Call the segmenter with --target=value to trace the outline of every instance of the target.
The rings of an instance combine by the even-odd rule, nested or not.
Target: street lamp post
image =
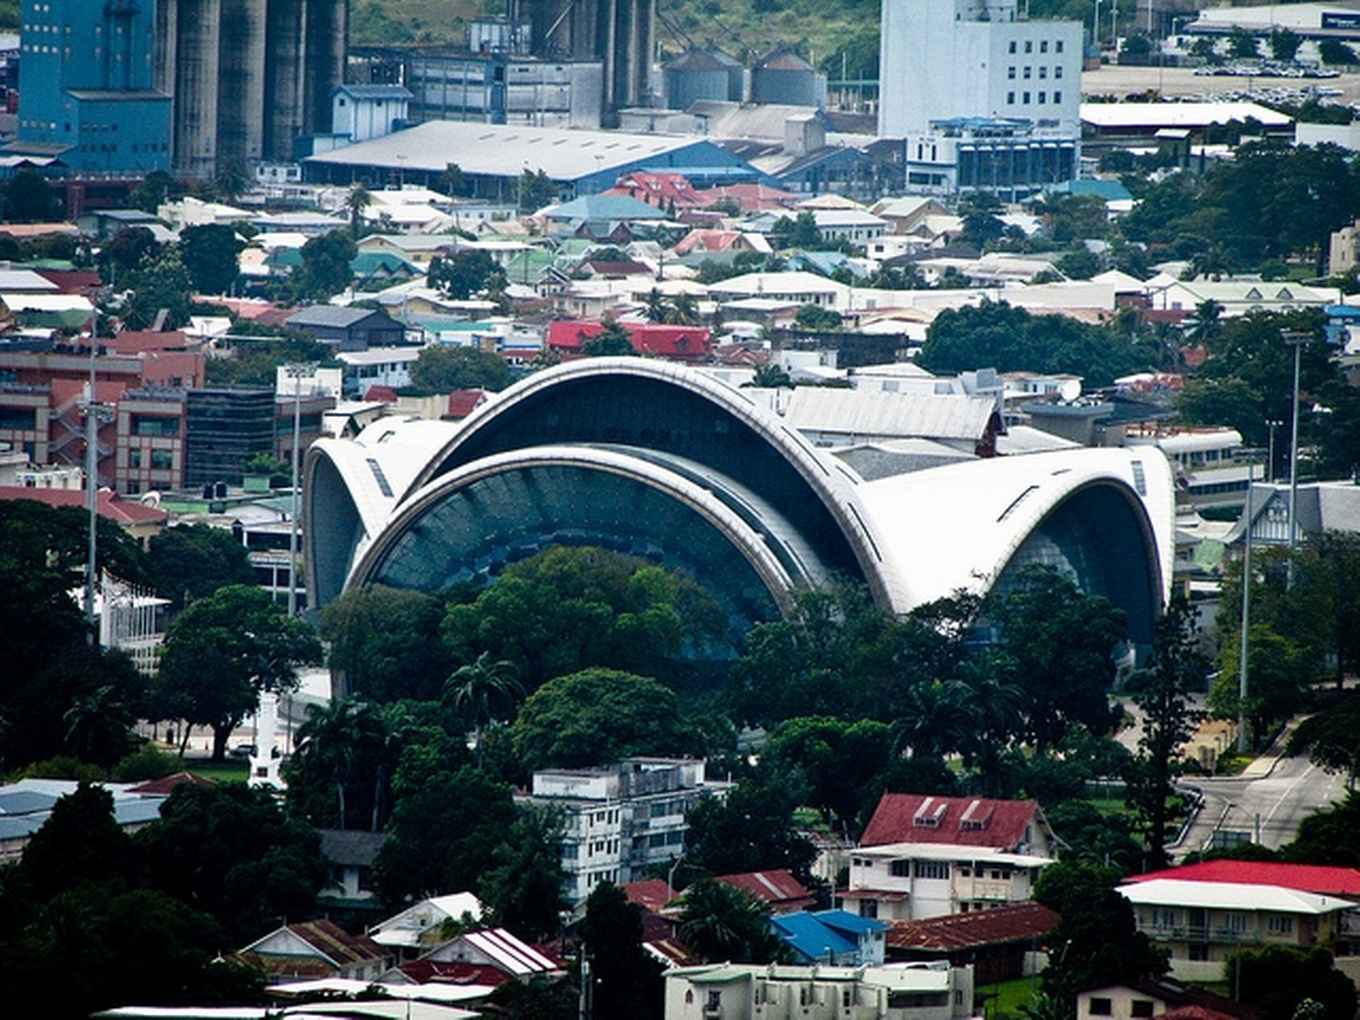
[[[1267,469],[1267,476],[1265,480],[1269,483],[1273,484],[1275,477],[1274,473],[1275,467],[1275,432],[1283,423],[1277,420],[1267,420],[1265,424],[1267,425],[1269,432],[1268,458]]]
[[[1293,394],[1290,459],[1290,488],[1288,508],[1288,533],[1287,588],[1292,589],[1294,581],[1294,553],[1297,531],[1296,515],[1297,495],[1297,478],[1300,368],[1302,348],[1313,338],[1309,331],[1284,330],[1281,334],[1284,343],[1294,349],[1293,380]]]
[[[88,369],[88,391],[86,403],[86,455],[85,460],[88,520],[87,557],[85,576],[85,615],[88,633],[87,640],[97,648],[100,640],[94,629],[97,570],[96,560],[97,551],[98,490],[97,467],[98,424],[96,404],[97,308],[91,313],[90,328],[90,357]]]
[[[293,380],[294,396],[293,437],[291,457],[291,494],[289,583],[288,600],[288,613],[290,617],[297,615],[297,599],[296,570],[298,555],[300,409],[302,378],[314,374],[315,366],[309,363],[290,363],[285,369],[287,377]]]
[[[1249,459],[1247,469],[1247,487],[1243,518],[1245,523],[1242,583],[1241,638],[1239,657],[1239,700],[1238,727],[1236,747],[1239,754],[1247,754],[1250,747],[1246,706],[1248,696],[1249,676],[1249,655],[1250,595],[1252,576],[1251,564],[1253,492],[1253,466]]]

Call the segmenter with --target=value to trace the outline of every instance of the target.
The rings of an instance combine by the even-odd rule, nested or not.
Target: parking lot
[[[1083,72],[1082,91],[1087,95],[1111,95],[1120,96],[1152,90],[1160,91],[1166,97],[1216,96],[1258,89],[1297,90],[1309,85],[1341,90],[1342,96],[1330,97],[1333,101],[1354,104],[1360,101],[1360,73],[1344,73],[1340,77],[1313,81],[1281,77],[1224,77],[1196,76],[1192,68],[1170,68],[1103,66],[1099,70]]]

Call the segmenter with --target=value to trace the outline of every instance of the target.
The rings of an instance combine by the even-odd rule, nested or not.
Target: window
[[[1062,40],[1055,40],[1055,53],[1062,53],[1064,49],[1064,44]]]
[[[1024,52],[1027,54],[1032,53],[1033,49],[1033,44],[1031,40],[1026,40],[1024,46]]]
[[[1055,65],[1053,69],[1053,77],[1056,79],[1061,79],[1063,76],[1063,69],[1061,65]]]
[[[861,917],[876,919],[878,916],[878,901],[871,899],[864,899],[859,901],[859,913]]]
[[[1046,95],[1047,95],[1045,91],[1041,91],[1038,93],[1037,102],[1040,104],[1044,104],[1046,101]]]
[[[1040,52],[1045,54],[1048,50],[1048,41],[1043,39],[1040,43]]]
[[[1022,97],[1022,102],[1025,104],[1029,104],[1031,101],[1031,92],[1025,91]]]
[[[164,450],[152,450],[150,459],[151,463],[151,468],[157,470],[171,470],[173,466],[172,451]]]
[[[890,873],[895,877],[900,877],[909,878],[911,873],[911,864],[910,860],[893,860],[890,865]]]
[[[1007,94],[1007,105],[1014,105],[1015,101],[1015,95],[1016,95],[1014,91],[1009,91]]]
[[[1229,932],[1236,933],[1243,933],[1247,930],[1248,924],[1248,918],[1246,913],[1241,911],[1230,911],[1225,913],[1224,926]]]
[[[915,877],[925,879],[948,879],[950,875],[950,864],[946,861],[929,861],[921,860],[915,862]]]
[[[1032,68],[1029,66],[1025,66],[1023,70],[1023,78],[1028,81],[1032,75]]]
[[[141,450],[134,448],[129,451],[129,467],[134,468],[141,468]]]
[[[1008,66],[1008,79],[1013,80],[1016,78],[1016,70],[1015,66]]]
[[[1271,934],[1282,935],[1289,935],[1293,933],[1294,927],[1294,920],[1291,915],[1283,914],[1274,914],[1269,916],[1268,923],[1268,929]]]
[[[1152,1000],[1134,999],[1131,1003],[1131,1016],[1135,1018],[1149,1018],[1153,1016],[1154,1004]]]
[[[1041,79],[1046,79],[1047,75],[1047,65],[1040,65],[1038,68],[1038,77]]]
[[[1094,997],[1090,999],[1089,1011],[1092,1016],[1111,1016],[1113,1012],[1112,1007],[1112,1000],[1107,997]]]
[[[1196,962],[1208,962],[1208,948],[1206,944],[1202,943],[1190,943],[1188,946],[1188,960]]]
[[[706,1010],[717,1010],[721,1008],[721,991],[708,991],[707,998],[705,1006]]]
[[[1008,51],[1011,54],[1015,54],[1017,51],[1017,42],[1013,40],[1009,42]]]
[[[1053,94],[1053,100],[1054,104],[1061,104],[1062,100],[1062,91],[1055,91]]]

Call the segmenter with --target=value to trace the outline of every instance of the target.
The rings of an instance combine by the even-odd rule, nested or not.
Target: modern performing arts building
[[[647,558],[689,574],[716,596],[737,625],[775,617],[798,590],[844,576],[867,584],[878,604],[901,613],[962,588],[985,592],[1030,562],[1054,563],[1088,592],[1106,595],[1128,613],[1132,640],[1145,644],[1171,584],[1174,487],[1167,460],[1155,449],[1078,449],[966,460],[866,481],[831,450],[815,448],[775,412],[701,371],[638,357],[581,360],[536,373],[484,404],[461,424],[381,418],[352,439],[322,439],[307,452],[303,517],[310,606],[323,606],[347,588],[373,583],[433,593],[490,575],[551,545],[595,545]]]

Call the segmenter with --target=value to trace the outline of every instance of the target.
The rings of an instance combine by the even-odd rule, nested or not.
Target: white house
[[[370,386],[378,385],[398,388],[411,386],[411,368],[418,358],[423,348],[413,347],[376,347],[361,351],[340,352],[335,358],[343,364],[344,382],[343,389],[346,394],[355,394],[362,396]]]
[[[373,84],[369,85],[343,84],[332,90],[332,134],[347,135],[353,144],[391,134],[399,122],[407,119],[412,93],[401,85]]]
[[[456,924],[480,921],[483,915],[483,906],[476,896],[468,891],[424,899],[367,930],[368,936],[373,942],[390,950],[402,961],[413,959],[450,939],[445,929],[446,922]]]
[[[871,1016],[877,1020],[956,1020],[973,1015],[973,975],[972,966],[953,968],[945,961],[854,968],[848,967],[723,964],[676,968],[666,972],[664,1020],[838,1020]]]

